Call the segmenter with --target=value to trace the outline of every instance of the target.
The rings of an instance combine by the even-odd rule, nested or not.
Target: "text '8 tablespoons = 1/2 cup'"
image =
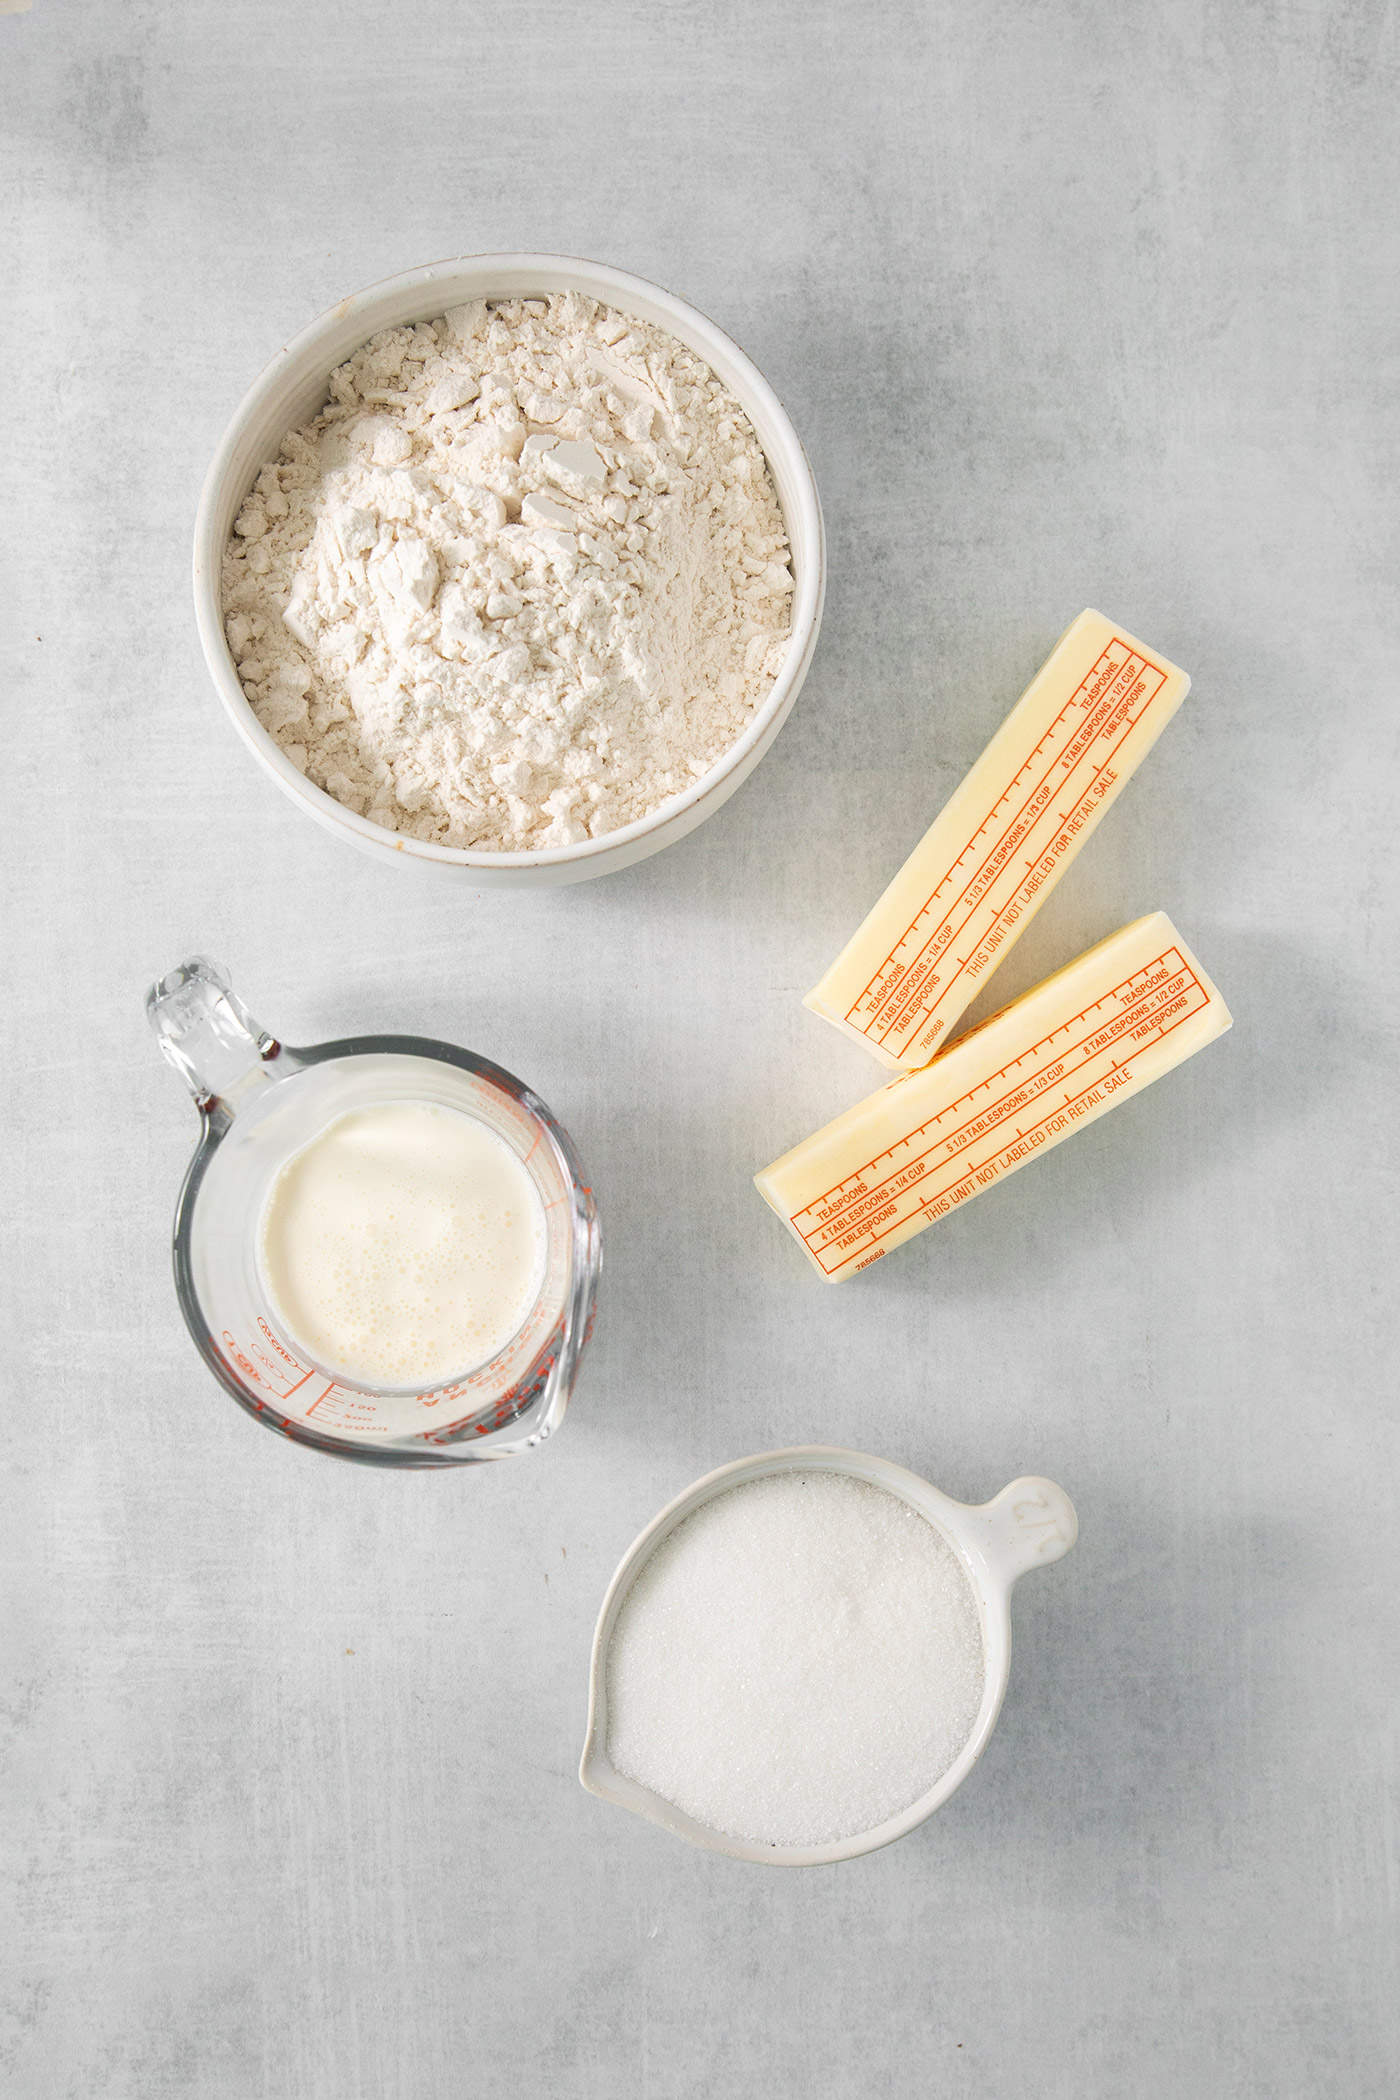
[[[569,1137],[540,1100],[510,1073],[453,1045],[414,1036],[368,1035],[295,1048],[283,1044],[253,1021],[216,967],[194,958],[168,973],[147,994],[147,1012],[163,1053],[188,1084],[201,1116],[201,1136],[177,1201],[173,1240],[175,1286],[182,1313],[201,1355],[228,1392],[255,1418],[299,1444],[359,1462],[396,1467],[439,1467],[522,1454],[548,1438],[563,1417],[591,1329],[601,1254],[596,1208]],[[545,1214],[544,1281],[521,1328],[493,1360],[433,1389],[375,1389],[317,1364],[284,1327],[260,1271],[258,1243],[263,1206],[282,1166],[336,1119],[383,1103],[422,1103],[474,1117],[505,1142],[528,1169]]]
[[[1033,1568],[1049,1566],[1070,1551],[1078,1537],[1078,1517],[1064,1489],[1042,1477],[1021,1477],[982,1506],[959,1503],[918,1475],[879,1457],[838,1447],[811,1446],[780,1449],[732,1462],[703,1477],[664,1508],[634,1541],[615,1572],[599,1613],[591,1658],[588,1719],[579,1776],[584,1789],[704,1849],[755,1863],[785,1866],[832,1865],[877,1850],[909,1832],[944,1804],[976,1765],[994,1729],[1007,1688],[1011,1659],[1010,1592],[1021,1576]],[[933,1527],[957,1555],[975,1597],[983,1645],[983,1695],[971,1732],[956,1759],[920,1797],[876,1827],[830,1843],[801,1846],[752,1842],[704,1824],[658,1793],[616,1769],[608,1753],[608,1661],[615,1630],[629,1593],[654,1554],[685,1520],[716,1498],[751,1481],[786,1473],[828,1472],[867,1483],[902,1500]]]

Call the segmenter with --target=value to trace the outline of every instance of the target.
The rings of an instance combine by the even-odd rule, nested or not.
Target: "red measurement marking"
[[[1038,1041],[966,1094],[957,1098],[929,1122],[919,1126],[912,1135],[937,1123],[964,1105],[1049,1047],[1059,1036],[1068,1034],[1077,1024],[1111,1001],[1126,998],[1126,1004],[1118,1010],[1125,1016],[1150,988],[1147,984],[1137,985],[1135,980],[1148,978],[1156,969],[1166,968],[1168,977],[1173,978],[1188,968],[1179,948],[1174,946],[1150,962],[1142,966],[1119,984]],[[896,1147],[892,1146],[881,1151],[827,1194],[833,1194],[848,1181],[856,1178],[878,1165],[880,1160],[891,1156]],[[975,1033],[980,1033],[1011,1009],[1007,1008],[986,1022]],[[824,1195],[803,1208],[805,1212],[828,1199]],[[964,1041],[973,1039],[971,1033]]]
[[[328,1381],[324,1392],[305,1410],[301,1420],[308,1421],[322,1407],[330,1403],[329,1410],[316,1426],[360,1434],[390,1435],[392,1431],[389,1424],[379,1419],[380,1410],[377,1403],[363,1395],[339,1388],[334,1381]]]
[[[1025,876],[992,915],[988,927],[929,1001],[920,996],[939,953],[950,949],[1009,865],[1016,847],[1030,838],[1057,797],[1076,779],[1117,710],[1126,703],[1130,710],[1116,740],[1074,792],[1068,807],[1055,812],[1056,830],[1049,843],[1025,863],[1032,872],[1064,835],[1063,826],[1087,812],[1098,778],[1146,716],[1166,684],[1167,672],[1115,634],[1077,689],[1031,750],[1012,784],[984,818],[927,900],[917,911],[846,1014],[846,1021],[882,1045],[892,1035],[931,1018],[965,970],[989,951],[987,943],[1028,884]],[[991,825],[1001,804],[1077,710],[1084,716],[1070,738],[1042,770],[997,839],[981,855],[964,884],[894,979],[882,985],[884,974],[936,904],[939,895]],[[1130,711],[1140,690],[1146,695],[1136,713]],[[1065,769],[1053,786],[1051,777],[1059,767]],[[870,1011],[858,1019],[868,999]]]
[[[1129,1068],[1142,1042],[1124,1044],[1123,1038],[1149,1032],[1155,1045],[1209,1004],[1208,994],[1174,945],[948,1105],[792,1215],[792,1223],[825,1273],[832,1274],[852,1263],[864,1266],[884,1240],[939,1203],[951,1205],[990,1183],[1025,1156],[1005,1157]],[[1042,1099],[1045,1111],[1007,1136],[1005,1125]],[[1089,1078],[1090,1068],[1116,1046],[1125,1051]],[[931,1177],[940,1164],[954,1170],[936,1186]],[[975,1156],[973,1146],[990,1136],[992,1147]],[[1086,1081],[1076,1092],[1062,1085],[1078,1076]]]

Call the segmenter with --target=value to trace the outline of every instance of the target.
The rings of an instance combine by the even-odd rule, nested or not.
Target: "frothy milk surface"
[[[543,1204],[528,1170],[500,1136],[474,1117],[429,1103],[393,1100],[341,1115],[282,1166],[266,1201],[258,1240],[264,1283],[289,1336],[324,1368],[363,1385],[430,1387],[467,1372],[495,1357],[522,1325],[538,1294],[545,1268],[546,1228]]]

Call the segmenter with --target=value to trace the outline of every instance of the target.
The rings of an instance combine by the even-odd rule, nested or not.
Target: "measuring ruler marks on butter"
[[[803,1003],[860,1041],[887,1065],[914,1071],[937,1055],[989,972],[1023,931],[1188,692],[1189,676],[1091,609],[1075,620],[983,754],[836,961]]]
[[[834,1282],[858,1271],[1161,1076],[1228,1029],[1232,1021],[1220,995],[1165,915],[1157,912],[1127,925],[968,1034],[926,1068],[895,1080],[790,1151],[755,1178],[760,1193],[794,1233],[820,1274]]]

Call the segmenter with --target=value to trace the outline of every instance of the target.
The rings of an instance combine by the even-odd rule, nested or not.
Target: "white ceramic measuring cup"
[[[597,1622],[591,1662],[589,1712],[579,1780],[590,1793],[655,1823],[695,1845],[742,1860],[787,1867],[832,1864],[872,1852],[907,1833],[947,1801],[975,1765],[992,1734],[1007,1687],[1011,1649],[1009,1595],[1026,1570],[1058,1561],[1075,1543],[1079,1527],[1073,1505],[1060,1487],[1042,1477],[1017,1478],[984,1506],[958,1503],[912,1472],[877,1457],[833,1446],[785,1448],[732,1462],[697,1481],[659,1513],[634,1542],[612,1578]],[[977,1601],[984,1647],[985,1677],[982,1701],[973,1730],[957,1759],[932,1787],[900,1813],[868,1831],[830,1844],[807,1847],[758,1845],[706,1826],[611,1765],[607,1751],[607,1657],[619,1611],[640,1571],[670,1532],[704,1503],[748,1481],[783,1471],[828,1471],[857,1478],[896,1495],[934,1525],[959,1556]]]
[[[292,1049],[258,1026],[214,966],[197,957],[168,973],[148,993],[147,1010],[162,1051],[189,1086],[201,1118],[200,1139],[178,1199],[173,1240],[176,1291],[186,1324],[206,1363],[233,1398],[264,1425],[300,1444],[348,1459],[389,1467],[439,1467],[522,1454],[549,1437],[563,1416],[590,1332],[601,1257],[596,1209],[569,1137],[536,1095],[508,1072],[453,1045],[411,1036],[362,1036]],[[281,1166],[338,1116],[390,1101],[425,1102],[464,1113],[487,1125],[517,1154],[536,1186],[546,1221],[545,1270],[538,1297],[519,1331],[491,1361],[427,1390],[375,1389],[315,1361],[284,1327],[263,1278],[257,1249],[262,1207]]]

